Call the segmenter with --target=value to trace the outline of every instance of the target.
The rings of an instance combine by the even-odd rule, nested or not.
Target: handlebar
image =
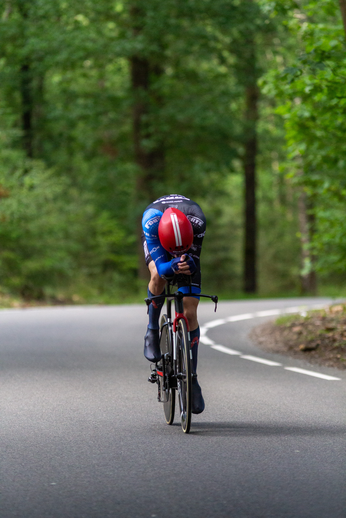
[[[160,298],[160,299],[165,298],[163,299],[169,298],[180,299],[181,301],[184,297],[195,296],[209,298],[213,301],[215,305],[214,312],[217,312],[218,296],[216,295],[197,294],[189,293],[183,293],[178,290],[179,291],[177,291],[173,293],[167,293],[156,296],[151,297],[149,298],[145,298],[145,302],[148,307],[149,311],[149,307],[153,300]]]

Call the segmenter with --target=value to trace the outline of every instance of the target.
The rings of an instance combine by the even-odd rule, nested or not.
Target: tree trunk
[[[243,283],[245,293],[257,293],[257,221],[256,198],[256,166],[257,144],[257,127],[259,91],[257,84],[258,75],[257,70],[255,41],[253,35],[248,35],[245,41],[245,48],[243,57],[245,64],[244,70],[245,78],[245,117],[244,126],[245,130],[244,143],[244,157],[243,161],[244,171],[244,222],[245,226],[244,233],[244,278]]]
[[[314,218],[309,213],[307,194],[302,190],[300,191],[298,202],[299,224],[301,247],[301,290],[302,294],[316,295],[317,283],[316,274],[313,267],[314,265],[314,258],[310,248],[311,240],[311,233],[313,232]]]
[[[22,120],[23,142],[23,148],[28,158],[33,158],[33,93],[32,88],[33,90],[31,67],[29,63],[25,63],[21,66],[20,73],[20,86],[22,105]]]
[[[151,94],[151,90],[154,83],[163,72],[161,67],[150,62],[148,57],[141,55],[135,55],[130,58],[131,76],[131,82],[134,100],[133,107],[133,132],[135,161],[138,167],[138,173],[136,183],[136,205],[138,209],[137,227],[139,248],[139,278],[146,279],[148,275],[144,260],[140,237],[142,232],[141,219],[143,210],[156,196],[155,185],[158,180],[162,180],[164,174],[165,160],[164,146],[160,138],[154,138],[152,127],[148,124],[147,119],[150,114],[151,104],[160,104],[161,100]],[[143,14],[143,8],[135,6],[131,10],[134,34],[138,36],[141,32],[141,18]]]
[[[45,101],[44,97],[45,81],[45,77],[43,73],[40,74],[36,74],[34,82],[33,95],[33,128],[34,126],[33,135],[33,152],[34,156],[40,158],[44,158],[45,127]]]
[[[149,142],[154,136],[146,123],[146,118],[150,112],[150,91],[151,83],[158,77],[152,71],[149,61],[145,58],[131,57],[131,73],[132,87],[134,94],[133,119],[133,130],[135,161],[139,168],[139,173],[137,179],[137,200],[149,203],[155,195],[155,180],[160,179],[164,171],[164,150],[163,145],[161,141],[148,149],[148,144],[144,145],[143,140]]]
[[[20,70],[20,89],[22,109],[21,119],[22,121],[23,143],[23,147],[27,157],[29,158],[33,158],[33,111],[34,106],[33,97],[33,86],[32,67],[29,59],[26,56],[23,60]],[[29,7],[28,2],[24,0],[25,1],[18,2],[18,8],[24,23],[24,34],[25,34],[29,17]]]
[[[340,7],[342,18],[343,23],[345,32],[345,36],[346,34],[346,0],[339,0]]]

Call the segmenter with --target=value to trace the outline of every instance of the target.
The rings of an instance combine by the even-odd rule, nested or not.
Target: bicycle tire
[[[171,377],[173,373],[173,349],[170,329],[167,324],[167,315],[163,315],[161,319],[160,328],[161,328],[160,343],[160,349],[163,356],[162,362],[165,362],[165,368],[161,371],[165,374],[160,379],[161,396],[163,401],[164,412],[166,423],[169,425],[173,424],[175,413],[175,389],[171,387]]]
[[[190,353],[191,349],[189,337],[185,320],[179,319],[177,327],[177,383],[179,404],[180,410],[181,426],[184,433],[189,433],[191,424],[191,412],[192,408],[191,404],[192,394],[192,381],[191,368]]]

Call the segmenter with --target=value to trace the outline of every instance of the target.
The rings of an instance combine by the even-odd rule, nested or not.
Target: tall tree
[[[131,81],[133,96],[133,130],[134,152],[135,161],[138,167],[138,171],[136,183],[136,200],[139,208],[143,209],[151,201],[155,198],[155,185],[164,174],[165,159],[163,140],[155,135],[154,125],[150,123],[150,113],[153,106],[158,100],[153,94],[155,84],[162,74],[162,65],[153,59],[144,46],[133,46],[137,50],[130,58]],[[140,40],[143,35],[143,28],[147,14],[144,5],[135,4],[130,7],[130,17],[132,21],[133,35],[134,42]],[[141,210],[137,217],[139,258],[142,259],[141,241],[140,237],[142,232],[141,225]],[[139,260],[139,277],[144,279],[148,276],[143,260]],[[148,42],[148,36],[143,38]]]
[[[301,292],[305,295],[309,294],[312,295],[316,295],[317,287],[317,280],[315,268],[315,258],[312,250],[312,246],[314,226],[314,218],[311,205],[309,207],[309,200],[306,191],[301,187],[299,191],[298,202],[299,230],[301,245]]]
[[[23,134],[23,147],[28,158],[33,158],[34,152],[34,139],[33,118],[34,108],[33,79],[32,60],[30,55],[24,50],[24,55],[23,55],[19,73],[20,79],[21,107],[22,132]],[[25,0],[21,0],[17,2],[18,10],[22,19],[22,26],[24,41],[24,46],[27,35],[30,16],[29,12],[30,8],[30,3]]]
[[[244,155],[243,159],[244,169],[244,218],[245,222],[244,235],[244,291],[247,293],[257,293],[257,217],[256,194],[256,161],[258,149],[256,124],[258,119],[258,110],[259,90],[257,84],[258,77],[256,55],[256,46],[254,36],[250,33],[245,43],[247,51],[245,73],[247,77],[247,81],[245,87],[245,106],[244,123],[245,127],[244,144]]]
[[[149,123],[150,112],[153,105],[157,100],[153,94],[155,88],[155,84],[162,74],[162,65],[154,61],[152,57],[146,52],[145,48],[141,48],[141,50],[130,57],[131,71],[131,82],[133,93],[133,131],[135,159],[139,169],[137,184],[138,199],[149,203],[154,195],[154,184],[160,176],[164,174],[164,144],[155,134],[153,125]],[[133,27],[134,41],[141,36],[146,13],[142,6],[136,5],[131,7],[131,15],[133,23]]]
[[[295,54],[291,54],[278,70],[272,71],[268,78],[279,105],[278,112],[284,117],[287,142],[287,157],[286,168],[291,178],[307,196],[308,207],[304,217],[307,222],[302,226],[307,228],[308,216],[314,218],[312,224],[314,231],[308,242],[303,242],[303,254],[310,250],[311,257],[316,257],[315,263],[317,272],[326,276],[332,273],[345,273],[346,250],[345,243],[346,228],[342,214],[344,210],[346,193],[345,168],[346,151],[345,140],[345,76],[346,70],[345,47],[345,32],[343,23],[344,3],[327,0],[322,3],[314,0],[299,3],[287,1],[285,22],[296,42],[297,50]],[[305,264],[303,271],[304,275],[313,274],[314,261],[309,260]],[[281,8],[283,2],[273,2],[277,10]],[[307,237],[307,229],[303,232]]]
[[[344,28],[345,34],[346,32],[346,0],[339,0],[340,7],[342,18]]]
[[[245,104],[243,127],[244,127],[243,142],[244,198],[244,247],[243,288],[246,293],[257,293],[257,219],[256,188],[257,184],[256,173],[256,164],[258,149],[257,122],[259,113],[259,89],[257,83],[260,75],[258,66],[256,37],[260,31],[258,25],[261,15],[257,4],[252,0],[247,0],[243,5],[245,18],[242,25],[239,58],[240,79],[244,89],[244,106]]]

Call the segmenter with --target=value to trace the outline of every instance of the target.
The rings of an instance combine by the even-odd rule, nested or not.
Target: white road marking
[[[205,328],[209,329],[217,326],[222,325],[226,323],[226,320],[224,319],[219,319],[210,322],[204,326]]]
[[[302,308],[300,307],[289,307],[284,309],[283,309],[282,313],[298,313],[300,312]]]
[[[280,363],[268,360],[254,356],[250,355],[242,355],[241,358],[244,359],[260,363],[265,364],[271,366],[282,366],[282,364]]]
[[[319,373],[312,371],[310,371],[303,369],[292,367],[284,367],[285,370],[288,370],[294,372],[311,376],[323,379],[332,381],[333,380],[340,380],[340,378],[335,377]]]
[[[232,355],[241,355],[241,352],[237,351],[221,345],[211,345],[211,348],[227,354]]]
[[[213,346],[215,342],[206,336],[201,336],[199,342],[204,343],[206,345],[208,345]]]
[[[229,317],[224,321],[227,322],[232,322],[239,321],[243,320],[250,319],[254,318],[256,315],[256,313],[249,313],[247,314],[237,315]]]
[[[270,366],[281,366],[283,364],[251,355],[242,355],[240,352],[216,343],[205,335],[209,329],[231,322],[236,322],[259,317],[272,316],[290,313],[297,313],[305,317],[307,306],[296,307],[267,310],[231,316],[225,319],[219,319],[206,323],[200,330],[201,335],[200,342],[210,346],[212,349],[217,350],[226,354],[239,356],[240,358],[264,364]],[[339,378],[303,369],[292,367],[282,367],[286,370],[311,376],[326,380],[342,380]],[[326,306],[323,304],[316,304],[309,306],[309,309],[322,309]]]
[[[271,316],[279,315],[282,313],[281,310],[277,309],[273,309],[275,310],[268,310],[260,311],[256,312],[256,317],[260,317]]]

